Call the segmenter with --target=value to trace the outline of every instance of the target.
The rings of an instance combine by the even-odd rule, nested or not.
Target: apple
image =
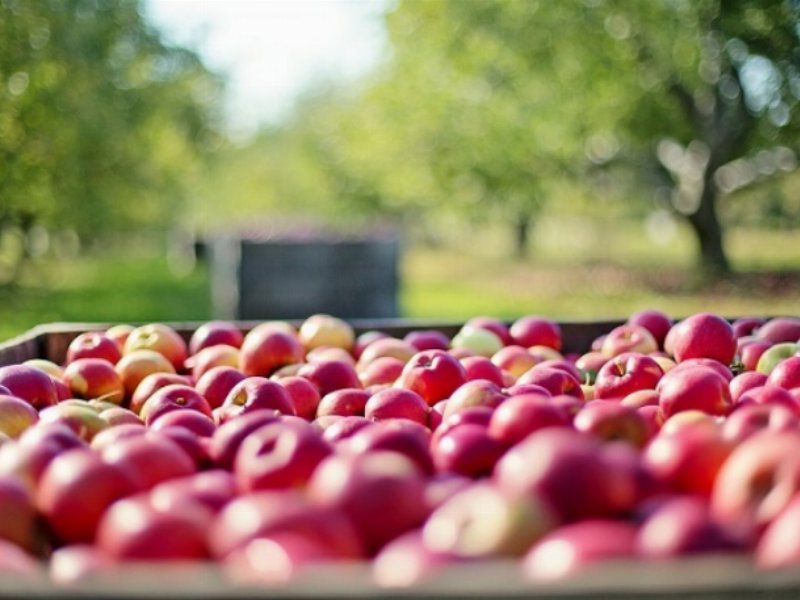
[[[515,444],[535,431],[549,427],[566,427],[571,423],[563,411],[549,403],[549,395],[531,393],[511,397],[499,405],[493,412],[488,428],[488,434],[508,446]]]
[[[531,384],[543,387],[552,395],[569,395],[581,400],[585,399],[581,386],[580,381],[566,370],[550,367],[541,364],[534,367],[519,377],[517,381],[517,385],[526,385]]]
[[[528,349],[517,345],[509,345],[499,350],[491,358],[492,362],[501,369],[509,373],[515,377],[518,377],[542,361],[531,353]]]
[[[190,339],[188,349],[190,355],[195,355],[205,348],[217,345],[224,344],[236,348],[241,348],[243,341],[243,335],[240,329],[234,324],[229,322],[216,320],[207,322],[199,326],[193,333]]]
[[[670,372],[677,372],[696,367],[701,367],[708,368],[714,371],[728,382],[732,380],[734,376],[730,368],[715,360],[706,358],[693,358],[691,359],[687,359],[676,365]]]
[[[175,374],[175,368],[171,362],[161,354],[153,350],[139,349],[126,354],[116,363],[115,368],[123,383],[127,397],[131,398],[139,385],[149,375],[157,373],[164,373]]]
[[[800,344],[789,342],[779,343],[773,345],[762,353],[759,359],[756,367],[756,371],[769,375],[779,364],[786,359],[796,356],[800,353]]]
[[[731,380],[729,386],[732,401],[736,403],[741,395],[747,390],[762,386],[767,383],[768,378],[765,374],[753,371],[746,371],[738,375]]]
[[[64,452],[52,460],[42,475],[36,494],[36,504],[52,532],[63,543],[93,542],[98,524],[103,514],[112,503],[137,491],[136,483],[125,465],[108,463],[95,453],[85,448],[74,448]]]
[[[223,344],[213,346],[205,347],[196,354],[187,358],[185,362],[185,368],[191,371],[193,381],[199,380],[205,372],[215,367],[221,366],[238,367],[240,362],[240,353],[239,349]]]
[[[311,421],[315,418],[321,398],[318,389],[308,380],[302,377],[296,376],[289,376],[275,379],[290,395],[297,416],[305,419]]]
[[[169,385],[158,390],[148,398],[141,410],[140,415],[148,427],[157,419],[166,413],[178,410],[193,410],[211,418],[211,408],[207,401],[193,387],[178,384]]]
[[[183,427],[195,435],[200,438],[211,438],[216,430],[216,425],[210,416],[200,411],[188,409],[182,409],[163,412],[158,416],[153,418],[149,426],[152,431],[158,431],[168,427]],[[101,413],[101,417],[104,417],[105,413]]]
[[[503,347],[503,342],[501,338],[490,330],[482,328],[477,328],[465,325],[453,338],[451,342],[452,349],[465,349],[477,356],[491,357]]]
[[[68,426],[86,442],[90,442],[96,434],[108,427],[109,423],[100,417],[99,412],[85,401],[75,401],[75,403],[68,403],[71,401],[65,401],[55,406],[49,407],[40,411],[39,418],[41,423],[62,423]]]
[[[74,397],[90,399],[100,398],[118,404],[123,401],[125,391],[122,380],[116,371],[113,364],[105,359],[95,358],[78,358],[68,364],[64,371],[64,381],[69,387]]]
[[[416,330],[408,332],[402,340],[414,347],[415,352],[419,352],[429,350],[447,350],[450,345],[450,340],[448,336],[437,330]]]
[[[596,400],[586,404],[574,418],[573,425],[577,431],[592,435],[603,441],[609,442],[617,440],[625,441],[635,447],[641,448],[649,441],[650,433],[648,425],[636,409],[623,405],[615,401]]]
[[[278,421],[261,427],[250,434],[242,443],[236,456],[234,469],[239,487],[245,491],[251,491],[305,486],[319,464],[334,451],[332,447],[309,425],[290,425]]]
[[[795,569],[800,562],[800,544],[797,535],[794,535],[800,525],[800,496],[796,495],[776,519],[769,525],[761,536],[755,550],[755,561],[757,566],[762,569]]]
[[[115,340],[114,340],[105,333],[101,332],[87,332],[79,335],[74,339],[70,343],[67,349],[66,358],[67,363],[71,363],[78,359],[89,358],[103,359],[115,365],[121,357],[121,351]]]
[[[711,552],[728,552],[742,549],[739,543],[712,519],[707,502],[702,498],[695,496],[676,496],[663,502],[648,516],[639,529],[637,543],[638,554],[649,558],[662,559]]]
[[[769,384],[778,386],[787,390],[800,387],[800,355],[796,355],[785,359],[778,363],[770,372],[767,380]]]
[[[754,434],[736,447],[722,466],[715,481],[710,504],[713,518],[743,539],[750,539],[779,515],[787,506],[800,487],[800,438],[795,431],[774,432],[769,430]]]
[[[582,375],[581,371],[576,367],[574,363],[562,357],[557,358],[552,358],[541,361],[535,366],[541,368],[550,368],[563,371],[571,376],[578,381],[581,381]]]
[[[242,372],[235,368],[227,366],[218,366],[210,369],[201,376],[197,381],[195,385],[195,389],[199,394],[205,398],[212,410],[222,405],[233,387],[247,377]]]
[[[460,362],[447,352],[439,350],[427,350],[415,354],[405,366],[401,375],[396,385],[416,392],[431,406],[442,400],[449,398],[454,391],[466,381],[466,373]]]
[[[203,506],[212,513],[216,514],[229,502],[238,496],[239,491],[234,475],[226,470],[218,469],[213,469],[185,477],[170,480],[159,484],[151,490],[149,495],[151,503],[157,510],[167,512],[180,512],[182,506],[188,503],[195,503]]]
[[[51,376],[51,378],[59,382],[63,376],[63,368],[55,363],[45,359],[35,358],[27,360],[22,363],[23,366],[35,368],[40,370]],[[10,393],[7,389],[4,393]]]
[[[105,555],[115,560],[135,561],[202,560],[208,556],[205,531],[210,512],[199,504],[187,503],[182,506],[180,511],[162,511],[155,508],[147,495],[138,495],[115,502],[104,514],[98,526],[97,545]]]
[[[347,454],[360,454],[394,452],[400,454],[412,461],[422,473],[433,474],[434,468],[430,450],[431,436],[427,428],[417,423],[407,420],[395,420],[375,423],[371,426],[361,428],[345,439],[337,445],[337,451]]]
[[[375,558],[372,564],[372,572],[374,580],[381,588],[405,588],[429,581],[433,581],[435,576],[446,566],[454,562],[455,558],[448,554],[430,549],[423,541],[421,530],[413,530],[394,539],[384,546]]]
[[[312,364],[331,361],[340,361],[355,366],[356,362],[352,355],[349,351],[342,348],[325,346],[320,346],[307,352],[305,358],[305,362]]]
[[[598,351],[591,351],[582,355],[576,360],[575,365],[581,373],[581,380],[590,384],[594,384],[598,373],[609,359],[606,355]]]
[[[363,416],[365,411],[366,405],[371,396],[370,392],[357,388],[343,388],[331,392],[323,396],[318,405],[316,414],[317,418],[331,415],[342,416]]]
[[[488,407],[493,409],[500,405],[507,397],[503,392],[500,387],[488,380],[475,380],[466,382],[457,388],[452,394],[449,399],[443,415],[444,419],[448,419],[452,415],[469,408],[480,406]]]
[[[10,395],[23,399],[35,408],[39,409],[56,404],[58,399],[55,386],[50,376],[36,368],[20,365],[0,366],[0,385],[7,389]]]
[[[375,330],[369,330],[357,336],[352,352],[353,357],[358,361],[364,349],[374,341],[384,338],[390,337],[387,333]]]
[[[249,434],[267,424],[277,422],[280,414],[278,411],[261,409],[243,414],[222,424],[217,428],[212,437],[209,450],[211,458],[218,467],[228,470],[232,469],[236,454],[240,446]]]
[[[652,309],[646,309],[637,312],[630,316],[627,322],[628,324],[637,325],[646,328],[652,335],[656,341],[658,346],[662,348],[667,334],[673,325],[671,320],[667,315],[660,311]]]
[[[107,428],[97,434],[92,440],[90,445],[92,449],[98,452],[102,452],[104,448],[113,445],[126,438],[135,436],[144,435],[147,431],[143,423],[129,423]]]
[[[408,419],[427,426],[430,407],[418,394],[410,390],[399,388],[389,388],[378,392],[369,397],[364,408],[364,416],[368,419],[374,421],[397,418]]]
[[[722,426],[722,433],[725,438],[737,443],[741,442],[764,429],[775,432],[786,431],[792,431],[800,429],[800,416],[798,416],[797,411],[782,405],[766,404],[750,404],[736,409],[725,421]]]
[[[485,429],[489,427],[494,411],[493,407],[479,405],[467,407],[444,418],[442,422],[431,435],[431,442],[432,446],[438,444],[438,440],[445,434],[462,425],[468,424],[481,426]]]
[[[564,525],[548,533],[532,547],[523,559],[523,571],[526,577],[538,581],[550,581],[566,578],[594,564],[609,560],[632,559],[636,554],[637,528],[630,522],[601,519],[590,519],[581,522]]]
[[[417,351],[413,345],[406,341],[390,337],[386,337],[375,340],[365,347],[359,358],[359,367],[365,367],[378,359],[388,357],[394,358],[401,361],[405,364]]]
[[[375,359],[368,364],[360,368],[359,377],[361,382],[364,387],[385,384],[391,385],[399,378],[405,365],[405,362],[393,357],[386,356]]]
[[[22,434],[17,443],[3,445],[0,449],[0,474],[19,476],[30,489],[35,489],[45,469],[54,458],[69,449],[86,446],[85,442],[78,437],[70,428],[63,424],[40,424],[35,427],[29,428]]]
[[[768,321],[757,330],[756,335],[760,338],[775,344],[787,342],[796,342],[800,341],[800,318],[790,317],[778,317]]]
[[[190,385],[190,380],[186,376],[177,374],[173,372],[157,372],[146,376],[136,387],[132,395],[128,406],[134,413],[139,414],[144,404],[150,396],[160,389],[169,385]]]
[[[702,411],[710,415],[725,415],[729,412],[731,405],[730,391],[726,380],[715,371],[709,368],[699,366],[681,370],[674,369],[663,376],[657,387],[660,399],[659,404],[666,419],[679,412],[693,409]]]
[[[764,324],[764,319],[756,317],[744,317],[735,320],[732,324],[732,327],[734,331],[734,335],[738,338],[740,338],[754,334],[758,328]]]
[[[336,444],[341,441],[349,438],[362,429],[366,427],[371,426],[373,422],[361,416],[347,416],[343,417],[323,417],[315,422],[319,423],[324,419],[335,419],[325,425],[322,434],[323,439],[332,444]]]
[[[642,326],[633,324],[625,324],[612,329],[604,338],[600,351],[608,357],[613,357],[625,353],[636,352],[642,354],[647,354],[657,351],[659,347],[658,343],[649,330]]]
[[[544,317],[534,316],[525,316],[516,320],[509,329],[509,333],[514,342],[520,346],[527,347],[542,345],[560,351],[562,347],[562,340],[560,327],[556,322]]]
[[[114,444],[104,447],[102,451],[102,459],[106,464],[128,470],[138,490],[148,490],[163,481],[170,479],[193,474],[196,470],[194,462],[178,443],[166,437],[163,432],[135,435],[119,440]]]
[[[622,398],[638,390],[655,389],[664,373],[656,361],[647,355],[632,352],[620,354],[608,360],[598,372],[594,386],[594,397],[598,399]]]
[[[239,358],[240,362],[239,367],[244,374],[250,376],[268,376],[282,367],[303,362],[305,354],[303,346],[295,333],[277,328],[270,323],[257,325],[245,337],[241,347]]]
[[[739,353],[741,364],[745,371],[755,371],[758,365],[759,360],[766,350],[767,350],[774,345],[770,342],[755,340],[747,343],[740,348]]]
[[[112,326],[104,333],[116,343],[121,354],[123,352],[125,343],[127,338],[134,329],[133,326],[126,324],[120,324]]]
[[[8,395],[0,395],[0,432],[13,439],[19,438],[25,430],[36,424],[39,420],[39,416],[36,410],[26,401],[16,397]]]
[[[800,413],[800,405],[794,397],[786,390],[777,386],[767,384],[762,386],[749,389],[741,394],[736,404],[735,408],[752,404],[758,404],[781,405],[794,411]]]
[[[307,318],[302,324],[299,330],[299,339],[307,351],[320,346],[329,346],[342,348],[351,351],[355,343],[355,336],[353,328],[343,320],[324,314],[316,314]]]
[[[144,425],[141,419],[134,412],[119,406],[99,411],[99,415],[101,419],[107,422],[109,427],[115,427],[124,424]]]
[[[658,407],[659,401],[659,395],[657,391],[653,389],[642,389],[629,394],[620,400],[621,405],[630,407],[636,409],[646,406],[653,406]]]
[[[483,356],[473,356],[461,359],[461,363],[465,370],[466,377],[467,381],[481,380],[487,380],[501,387],[504,385],[504,379],[502,371],[488,358]]]
[[[360,388],[362,385],[357,373],[352,365],[341,361],[326,361],[324,362],[304,365],[298,372],[297,375],[305,378],[312,382],[318,389],[322,397],[333,391],[346,388]]]
[[[262,377],[247,377],[232,388],[225,400],[223,407],[231,407],[229,416],[245,414],[257,410],[267,409],[276,410],[285,415],[294,415],[294,407],[291,396],[280,384]]]
[[[672,340],[672,354],[678,362],[693,358],[711,358],[725,365],[731,365],[736,353],[736,338],[730,323],[717,315],[710,313],[699,313],[691,316],[678,323],[673,327]]]
[[[304,494],[297,490],[255,492],[239,496],[223,507],[210,525],[208,539],[212,554],[219,559],[227,557],[256,539],[291,533],[304,536],[330,550],[334,557],[345,559],[362,558],[364,551],[354,524],[340,509],[313,505]]]
[[[37,550],[37,512],[32,494],[21,478],[13,475],[0,475],[0,513],[2,517],[0,521],[0,539],[11,542],[28,551],[33,552]]]
[[[441,473],[455,473],[475,479],[490,475],[496,463],[506,450],[506,446],[495,438],[490,436],[486,426],[466,423],[453,428],[435,439],[431,446],[431,452],[436,470]]]
[[[169,360],[176,371],[183,369],[188,353],[187,345],[181,336],[169,326],[159,323],[153,323],[135,328],[127,337],[124,346],[123,355],[127,355],[137,350],[149,350],[157,352]]]
[[[638,483],[628,468],[623,469],[609,461],[600,441],[593,437],[565,428],[546,428],[533,433],[507,451],[497,463],[494,473],[494,479],[502,490],[511,494],[544,501],[556,511],[557,517],[566,521],[623,514],[631,509],[639,494]]]
[[[426,504],[432,513],[457,493],[474,485],[474,481],[468,477],[452,473],[437,473],[428,479],[426,486]]]
[[[425,503],[425,479],[412,461],[399,453],[374,451],[367,454],[341,454],[329,456],[318,467],[309,481],[308,494],[313,503],[322,507],[342,511],[355,527],[369,554],[373,555],[389,541],[406,532],[421,525],[428,515]]]

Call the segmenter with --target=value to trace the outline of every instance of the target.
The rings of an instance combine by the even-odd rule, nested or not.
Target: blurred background
[[[357,239],[398,244],[381,265],[397,274],[389,279],[400,316],[459,319],[480,314],[508,317],[534,312],[562,318],[621,317],[648,306],[677,316],[705,309],[728,315],[800,313],[800,115],[800,3],[793,0],[658,0],[647,2],[604,0],[400,0],[396,1],[0,0],[0,340],[40,323],[61,320],[114,322],[196,320],[237,314],[236,264],[244,255],[242,242],[279,245],[290,268],[296,243]],[[265,269],[260,293],[284,284]],[[298,255],[294,276],[315,276]],[[369,251],[352,259],[354,268],[371,262]]]

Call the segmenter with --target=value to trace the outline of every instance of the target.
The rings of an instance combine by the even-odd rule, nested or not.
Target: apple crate
[[[800,570],[771,572],[757,571],[748,557],[737,555],[707,555],[694,558],[654,562],[613,561],[552,583],[532,583],[523,579],[517,562],[503,560],[447,567],[425,582],[406,588],[382,588],[375,583],[368,564],[351,564],[314,568],[288,584],[267,588],[232,587],[215,566],[136,564],[114,571],[113,575],[75,588],[56,588],[45,579],[25,580],[0,576],[0,598],[91,598],[240,599],[261,597],[316,600],[369,598],[398,599],[521,599],[526,598],[658,600],[680,597],[686,600],[756,599],[797,600],[800,596]],[[54,323],[37,327],[0,345],[0,366],[18,363],[31,358],[43,358],[63,363],[69,343],[81,332],[106,329],[106,324]],[[395,319],[351,320],[357,333],[375,329],[400,337],[413,330],[436,329],[451,337],[460,329],[461,323]],[[623,323],[619,320],[561,322],[565,352],[584,351],[596,337]],[[199,323],[172,323],[172,327],[188,340]],[[258,322],[241,321],[236,324],[246,333]]]

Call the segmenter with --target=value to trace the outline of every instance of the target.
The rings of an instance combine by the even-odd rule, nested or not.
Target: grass
[[[487,229],[461,233],[445,248],[407,247],[402,266],[401,308],[405,317],[460,319],[480,314],[510,317],[532,312],[564,318],[593,319],[623,317],[642,307],[659,308],[675,316],[708,309],[726,315],[763,314],[800,314],[800,245],[796,243],[797,231],[770,231],[744,230],[731,232],[728,247],[737,275],[713,283],[701,282],[690,268],[693,259],[692,240],[682,229],[660,246],[649,240],[639,225],[598,226],[579,221],[541,222],[530,259],[522,261],[509,259],[504,232]],[[130,322],[204,320],[212,316],[207,270],[202,265],[186,276],[173,273],[165,257],[142,250],[88,256],[71,262],[46,260],[29,269],[17,289],[0,289],[0,339],[5,339],[40,323],[58,321]]]

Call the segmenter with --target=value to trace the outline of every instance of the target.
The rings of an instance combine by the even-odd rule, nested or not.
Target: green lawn
[[[699,282],[691,270],[691,242],[683,232],[668,246],[653,245],[636,226],[606,230],[602,235],[578,228],[551,227],[544,223],[528,261],[510,260],[501,233],[488,231],[448,249],[406,248],[402,268],[401,306],[405,317],[460,318],[481,314],[511,317],[526,313],[540,313],[562,318],[586,318],[622,317],[642,307],[656,307],[676,316],[706,309],[729,315],[760,314],[800,314],[800,246],[797,232],[734,231],[729,238],[730,253],[738,273],[734,278],[709,284]],[[35,264],[15,290],[0,289],[0,339],[5,339],[40,323],[59,321],[132,322],[198,320],[211,318],[207,271],[202,265],[185,277],[172,273],[165,258],[148,252],[129,251],[87,256],[75,261],[45,261]]]

